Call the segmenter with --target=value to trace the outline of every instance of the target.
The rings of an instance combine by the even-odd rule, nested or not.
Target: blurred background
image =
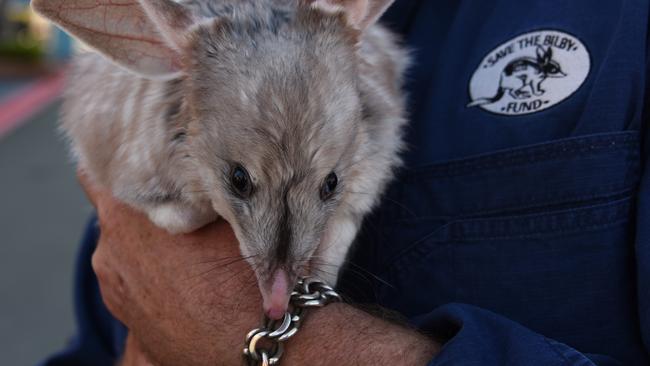
[[[75,180],[75,170],[56,126],[64,71],[74,45],[68,37],[31,12],[28,0],[0,0],[0,352],[3,365],[36,365],[48,355],[64,347],[74,332],[72,291],[74,262],[80,235],[91,210]]]

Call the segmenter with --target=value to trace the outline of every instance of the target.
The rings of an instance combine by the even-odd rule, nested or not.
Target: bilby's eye
[[[323,201],[330,199],[333,195],[337,187],[338,183],[338,178],[336,174],[332,171],[326,178],[321,188],[320,196]]]
[[[250,177],[246,169],[239,165],[236,165],[232,170],[230,180],[232,188],[235,193],[242,198],[246,198],[250,195],[252,190],[252,186],[250,181]]]

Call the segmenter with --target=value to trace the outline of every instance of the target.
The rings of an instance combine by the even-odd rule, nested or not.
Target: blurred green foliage
[[[45,55],[45,43],[43,37],[42,30],[39,30],[35,21],[35,16],[29,7],[28,2],[9,2],[0,0],[0,58],[8,61],[19,62],[36,62],[42,59]]]
[[[42,59],[45,53],[42,43],[34,39],[24,39],[22,40],[16,40],[0,42],[0,57],[11,60],[16,61],[36,62]]]

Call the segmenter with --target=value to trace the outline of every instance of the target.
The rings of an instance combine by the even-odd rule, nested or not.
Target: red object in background
[[[21,125],[49,105],[59,97],[63,88],[64,80],[64,72],[62,70],[52,74],[41,78],[21,89],[0,100],[0,138],[1,138]]]

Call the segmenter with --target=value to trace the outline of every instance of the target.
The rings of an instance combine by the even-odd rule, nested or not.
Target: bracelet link
[[[266,319],[263,326],[253,330],[246,335],[245,347],[243,351],[244,358],[249,366],[263,365],[278,365],[284,351],[283,343],[295,335],[298,331],[307,309],[311,308],[322,307],[332,302],[341,302],[341,297],[333,288],[316,277],[300,278],[290,297],[290,309],[281,321]],[[260,341],[264,341],[265,347],[259,345]]]

